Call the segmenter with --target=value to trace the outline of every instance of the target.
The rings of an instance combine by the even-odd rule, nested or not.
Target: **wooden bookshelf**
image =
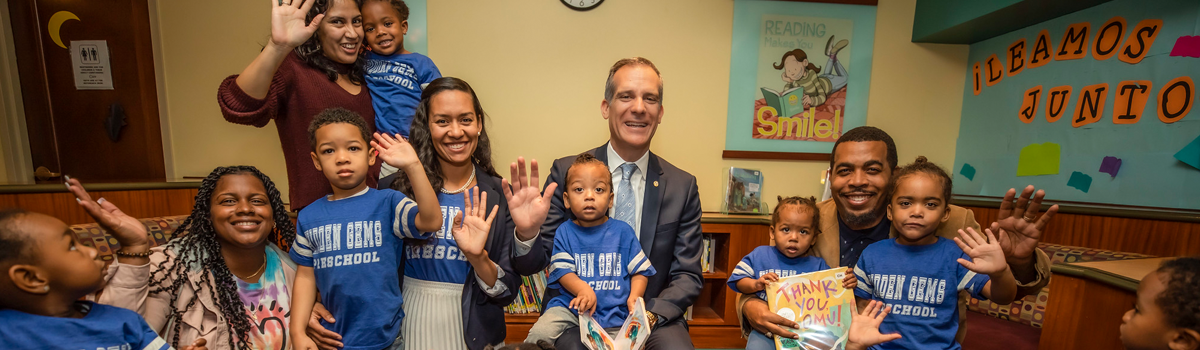
[[[745,348],[746,341],[742,338],[736,311],[737,294],[728,288],[726,282],[736,264],[747,254],[756,247],[769,244],[769,217],[764,215],[730,215],[705,212],[702,217],[702,232],[714,238],[715,255],[713,272],[703,273],[703,288],[692,308],[692,318],[689,322],[689,331],[695,348]],[[515,343],[523,341],[533,323],[537,321],[538,313],[506,315],[507,343]]]

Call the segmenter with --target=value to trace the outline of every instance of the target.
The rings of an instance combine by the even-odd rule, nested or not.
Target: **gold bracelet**
[[[148,258],[151,253],[148,249],[146,252],[140,253],[132,253],[126,252],[122,249],[123,250],[115,250],[114,254],[121,257],[146,258]]]

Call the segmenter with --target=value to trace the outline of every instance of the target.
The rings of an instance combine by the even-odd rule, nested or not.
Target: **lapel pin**
[[[656,188],[657,187],[659,186],[659,182],[658,181],[654,181],[653,184]]]

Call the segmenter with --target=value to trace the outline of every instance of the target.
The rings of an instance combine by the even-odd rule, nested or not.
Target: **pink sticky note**
[[[1200,36],[1180,36],[1177,40],[1169,56],[1195,57],[1200,58]]]

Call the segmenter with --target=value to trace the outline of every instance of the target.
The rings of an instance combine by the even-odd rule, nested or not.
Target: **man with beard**
[[[873,243],[894,236],[886,211],[889,188],[893,171],[899,166],[895,143],[887,133],[875,127],[863,126],[848,131],[837,140],[832,151],[830,185],[834,197],[818,204],[822,226],[814,247],[816,254],[826,260],[829,266],[853,267],[865,247]],[[1059,209],[1056,204],[1039,217],[1038,212],[1044,195],[1043,191],[1034,192],[1034,186],[1027,186],[1017,198],[1015,189],[1010,189],[1002,202],[999,215],[1001,220],[989,226],[997,234],[1006,259],[1018,283],[1017,298],[1036,293],[1049,282],[1050,258],[1036,247],[1046,224]],[[787,328],[796,329],[800,326],[771,312],[765,301],[744,295],[737,301],[743,332],[748,332],[751,327],[766,334],[798,337]],[[980,229],[971,210],[950,204],[949,218],[938,227],[936,235],[950,239],[958,236],[957,230],[969,228]],[[961,342],[965,333],[965,315],[968,296],[960,296],[960,325],[956,339]]]

